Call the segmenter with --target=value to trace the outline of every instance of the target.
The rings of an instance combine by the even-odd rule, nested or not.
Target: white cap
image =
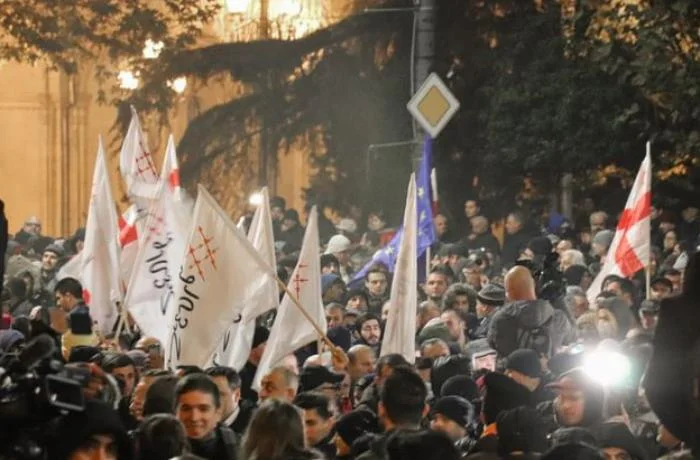
[[[346,236],[337,234],[330,238],[326,249],[325,254],[333,254],[338,253],[349,250],[351,246],[351,242]]]
[[[339,231],[344,231],[350,233],[354,233],[357,229],[357,225],[355,221],[353,219],[349,218],[344,218],[340,220],[340,222],[336,225],[336,229]]]

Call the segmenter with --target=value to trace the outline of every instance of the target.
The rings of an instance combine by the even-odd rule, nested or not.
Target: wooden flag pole
[[[335,346],[323,331],[322,329],[311,316],[303,307],[299,301],[288,288],[286,284],[279,279],[279,278],[275,276],[275,279],[280,287],[283,288],[286,293],[297,307],[302,314],[305,318],[312,326],[316,331],[319,336],[320,340],[326,343],[332,350]]]

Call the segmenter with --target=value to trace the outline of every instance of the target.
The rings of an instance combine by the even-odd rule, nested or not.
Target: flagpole
[[[651,226],[650,224],[649,244],[649,249],[647,258],[647,262],[645,271],[646,279],[646,298],[647,300],[651,298]],[[646,156],[649,157],[649,175],[651,176],[652,165],[651,164],[651,142],[647,140],[646,147]]]
[[[319,339],[326,343],[332,350],[336,347],[335,346],[323,331],[322,329],[310,315],[303,307],[298,299],[293,294],[288,288],[286,284],[275,275],[275,279],[280,287],[283,288],[287,295],[298,308],[307,321],[311,324],[319,336]]]

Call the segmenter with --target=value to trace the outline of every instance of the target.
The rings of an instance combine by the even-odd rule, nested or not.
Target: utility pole
[[[276,164],[276,159],[270,156],[277,155],[277,151],[273,148],[272,135],[267,131],[270,127],[265,115],[261,114],[259,118],[259,122],[261,126],[258,165],[258,187],[268,186],[273,194],[275,193],[275,175],[274,171],[269,171],[272,166]],[[260,0],[260,12],[258,29],[259,40],[266,40],[270,38],[269,0]],[[270,70],[264,76],[265,81],[260,91],[269,91],[273,90],[273,76]]]
[[[414,13],[412,55],[412,67],[411,98],[429,75],[434,62],[435,54],[435,28],[437,0],[413,0],[416,7]],[[415,145],[412,158],[415,170],[422,156],[423,140],[424,132],[415,120],[413,122],[413,129]]]

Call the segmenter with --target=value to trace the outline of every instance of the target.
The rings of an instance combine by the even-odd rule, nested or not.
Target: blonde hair
[[[61,341],[63,358],[68,360],[71,351],[74,347],[81,346],[96,346],[99,344],[99,340],[97,336],[93,334],[85,335],[78,335],[74,334],[69,330],[62,335]]]

